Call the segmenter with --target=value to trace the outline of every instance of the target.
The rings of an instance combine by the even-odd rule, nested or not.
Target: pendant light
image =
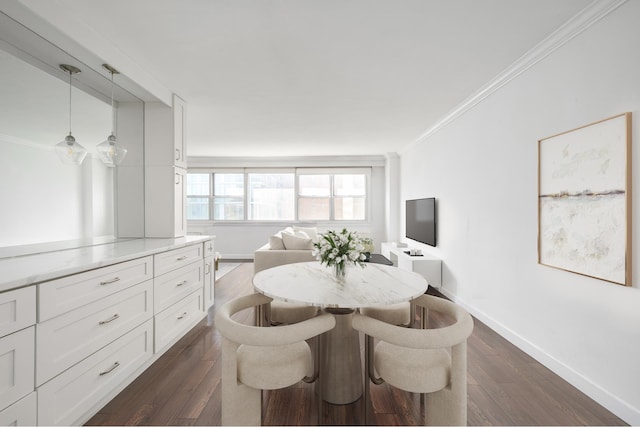
[[[60,68],[64,71],[69,73],[69,135],[62,141],[55,145],[55,149],[56,153],[63,163],[69,164],[80,165],[86,156],[87,155],[87,151],[84,147],[77,143],[71,132],[71,123],[72,91],[72,77],[73,75],[81,72],[81,70],[74,66],[66,64],[61,64]]]
[[[111,74],[111,96],[112,118],[112,129],[111,133],[106,140],[96,146],[99,155],[104,164],[110,167],[121,164],[127,152],[127,149],[118,144],[115,134],[116,122],[116,111],[114,107],[114,75],[119,73],[116,69],[107,64],[103,64],[103,68]]]

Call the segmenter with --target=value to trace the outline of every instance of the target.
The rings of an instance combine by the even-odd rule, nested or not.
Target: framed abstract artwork
[[[631,287],[631,113],[624,113],[619,115],[547,138],[538,140],[538,260],[540,264]]]

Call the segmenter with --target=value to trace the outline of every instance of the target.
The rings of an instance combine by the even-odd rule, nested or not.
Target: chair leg
[[[262,304],[264,305],[255,306],[254,311],[254,322],[255,326],[259,326],[262,327],[267,326],[271,326],[271,309],[270,304]]]
[[[428,329],[429,325],[429,312],[428,308],[424,307],[420,307],[420,329]]]
[[[367,420],[368,411],[370,399],[370,377],[369,373],[371,368],[370,367],[371,361],[369,356],[371,351],[372,343],[373,338],[369,335],[365,335],[365,364],[364,387],[364,391],[363,395],[364,403],[364,425],[368,425]]]
[[[236,355],[238,344],[223,337],[222,344],[222,388],[224,391],[221,397],[221,425],[261,425],[262,405],[262,391],[257,389],[252,388],[238,382],[237,373]]]
[[[364,375],[364,392],[363,396],[364,402],[364,425],[369,425],[367,422],[367,418],[371,396],[370,395],[370,381],[368,375]]]
[[[458,425],[466,425],[467,421],[467,416],[466,399],[461,399],[457,392],[448,387],[440,391],[428,394],[426,398],[426,417],[427,425],[438,425],[442,426],[449,425],[453,426]]]
[[[365,385],[364,395],[365,401],[365,424],[368,424],[366,419],[368,411],[367,403],[369,403],[371,398],[370,391],[370,383],[372,382],[377,385],[384,383],[384,379],[376,377],[374,361],[374,337],[365,334],[365,373],[364,377]],[[371,405],[371,409],[373,412],[373,405]]]
[[[451,381],[448,387],[437,392],[428,394],[426,399],[427,421],[428,425],[466,425],[467,421],[467,384],[466,341],[451,347],[451,356],[452,360],[451,371]]]
[[[315,355],[315,359],[314,363],[315,365],[316,379],[317,397],[318,401],[317,408],[317,425],[322,425],[323,396],[322,391],[322,375],[321,368],[322,364],[319,359],[322,353],[320,348],[321,346],[321,341],[320,336],[316,336]]]

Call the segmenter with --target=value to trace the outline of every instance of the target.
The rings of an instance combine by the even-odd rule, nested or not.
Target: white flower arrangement
[[[313,245],[313,255],[324,265],[328,267],[334,267],[335,273],[338,278],[343,278],[346,272],[346,268],[350,263],[362,267],[366,266],[365,262],[366,256],[364,253],[365,248],[362,242],[362,238],[358,236],[357,232],[350,232],[345,228],[341,232],[331,231],[320,234],[318,239]]]

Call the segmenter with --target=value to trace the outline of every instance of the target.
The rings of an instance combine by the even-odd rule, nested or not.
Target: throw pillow
[[[271,250],[284,250],[285,248],[281,233],[276,233],[276,234],[269,237],[269,246]]]
[[[315,227],[305,227],[293,226],[293,230],[296,231],[300,231],[306,233],[310,239],[311,238],[314,241],[316,241],[318,236],[317,233],[317,228]]]
[[[282,239],[286,250],[310,250],[313,248],[312,243],[312,239],[305,234],[299,232],[295,235],[287,233],[282,233]]]

